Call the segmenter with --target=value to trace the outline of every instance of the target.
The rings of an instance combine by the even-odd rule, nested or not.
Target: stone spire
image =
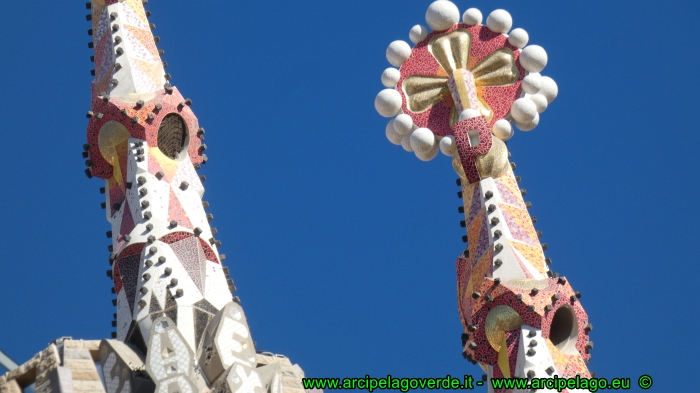
[[[482,13],[473,7],[462,14],[451,1],[435,1],[427,8],[426,21],[431,30],[418,24],[411,29],[409,36],[415,47],[403,41],[392,41],[385,54],[394,68],[387,68],[382,75],[383,90],[375,98],[375,107],[382,116],[392,118],[386,126],[386,138],[425,161],[433,160],[440,151],[450,158],[461,188],[457,195],[463,200],[459,210],[465,217],[460,223],[467,233],[463,238],[468,247],[457,259],[458,307],[465,332],[462,336],[463,357],[485,369],[488,378],[591,377],[587,366],[593,344],[588,338],[592,327],[575,291],[567,280],[550,270],[551,260],[543,254],[549,247],[538,240],[542,234],[534,228],[535,217],[528,215],[530,203],[523,200],[526,191],[520,188],[506,143],[514,134],[513,124],[523,131],[530,131],[539,124],[541,114],[556,97],[558,90],[554,80],[540,74],[547,64],[547,55],[542,47],[527,44],[529,36],[522,28],[511,29],[513,21],[507,10],[494,10],[482,25]]]
[[[141,0],[94,0],[88,4],[92,13],[87,16],[92,22],[92,32],[93,41],[89,44],[94,50],[95,72],[94,70],[93,94],[106,93],[111,96],[121,97],[136,93],[152,93],[163,89],[166,82],[163,64],[160,57],[161,53],[156,46],[160,38],[153,36],[152,31],[155,26],[149,23],[143,4]]]

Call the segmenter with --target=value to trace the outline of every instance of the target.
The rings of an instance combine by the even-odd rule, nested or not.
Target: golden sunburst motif
[[[406,78],[402,85],[407,101],[407,107],[411,112],[418,113],[426,111],[439,102],[451,95],[456,103],[452,110],[451,122],[455,121],[460,111],[464,109],[475,109],[489,121],[493,118],[493,112],[485,101],[481,98],[479,87],[490,86],[503,86],[510,85],[518,81],[520,74],[515,63],[515,57],[513,51],[507,48],[497,50],[478,63],[470,67],[471,33],[465,29],[458,29],[451,32],[435,36],[428,42],[428,49],[444,71],[447,76],[412,75]]]
[[[504,305],[499,305],[490,310],[485,321],[485,333],[488,341],[491,346],[498,354],[498,364],[506,378],[510,378],[510,366],[508,360],[507,346],[505,332],[517,329],[523,325],[523,321],[519,314],[511,307]]]
[[[128,140],[131,136],[129,132],[124,125],[116,121],[110,120],[103,125],[98,134],[98,146],[102,156],[113,168],[113,177],[118,184],[124,189],[122,170],[126,170],[126,168],[122,169],[119,160],[119,153],[126,154]]]

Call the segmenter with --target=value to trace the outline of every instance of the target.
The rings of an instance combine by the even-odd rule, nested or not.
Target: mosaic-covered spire
[[[134,93],[152,93],[162,89],[166,82],[164,68],[160,57],[161,53],[155,45],[160,40],[152,34],[153,25],[149,23],[142,0],[94,0],[88,4],[92,13],[87,17],[93,22],[91,31],[93,40],[90,44],[94,49],[95,77],[93,84],[93,93],[124,96]]]
[[[184,98],[176,88],[167,83],[158,49],[141,0],[94,0],[89,4],[96,68],[92,91],[92,106],[88,118],[86,153],[89,177],[104,178],[105,210],[112,229],[108,232],[111,270],[107,274],[113,279],[116,307],[114,341],[105,340],[99,348],[104,375],[114,378],[106,387],[107,393],[157,392],[207,392],[218,389],[234,392],[284,391],[290,387],[301,388],[302,370],[285,359],[258,354],[239,299],[231,294],[235,287],[223,262],[226,256],[219,253],[220,241],[216,239],[217,230],[209,225],[214,215],[205,212],[203,177],[196,172],[206,162],[204,132],[191,109],[192,101]]]
[[[512,29],[512,17],[504,10],[494,10],[482,26],[482,13],[473,7],[462,14],[452,2],[443,0],[432,2],[426,13],[427,26],[415,25],[409,35],[414,47],[403,41],[393,41],[386,51],[387,59],[395,67],[384,70],[381,80],[385,87],[375,99],[375,107],[382,116],[391,118],[386,128],[387,138],[424,161],[433,160],[440,150],[451,159],[453,167],[458,174],[459,197],[464,201],[458,212],[465,214],[461,224],[468,233],[462,238],[469,245],[457,260],[458,307],[465,332],[462,336],[463,356],[486,369],[488,378],[511,377],[530,378],[590,376],[587,366],[592,346],[589,336],[592,325],[579,301],[580,293],[574,291],[567,279],[552,272],[549,267],[551,260],[544,256],[548,246],[539,242],[541,233],[534,228],[535,219],[528,214],[530,203],[523,200],[526,191],[519,186],[505,141],[513,136],[513,124],[523,131],[530,131],[539,124],[541,114],[556,97],[558,90],[553,80],[540,74],[547,64],[547,53],[537,45],[527,45],[530,36],[522,29]]]

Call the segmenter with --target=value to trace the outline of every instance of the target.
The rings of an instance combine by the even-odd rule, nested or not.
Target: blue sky
[[[461,358],[454,261],[463,248],[454,172],[444,155],[426,164],[385,140],[385,120],[373,108],[374,97],[382,88],[380,74],[387,66],[385,48],[393,39],[407,40],[410,27],[423,21],[429,0],[200,2],[152,0],[148,6],[176,87],[194,102],[192,107],[207,132],[206,196],[258,348],[289,356],[312,377],[481,375],[481,370]],[[656,391],[686,391],[700,361],[696,329],[700,322],[695,280],[700,272],[696,246],[699,186],[697,113],[700,104],[696,22],[700,5],[690,1],[651,2],[457,1],[460,10],[476,6],[485,14],[502,7],[530,34],[530,43],[544,46],[550,57],[544,73],[558,82],[560,92],[532,133],[518,132],[508,145],[520,176],[556,270],[567,277],[577,291],[594,327],[591,370],[607,378],[652,375]],[[90,100],[91,69],[84,1],[38,1],[6,1],[0,14],[0,109],[4,141],[0,207],[0,347],[21,364],[60,335],[93,340],[110,336],[112,315],[106,230],[99,179],[87,180],[81,155]]]

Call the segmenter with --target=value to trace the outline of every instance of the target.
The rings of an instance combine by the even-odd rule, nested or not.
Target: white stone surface
[[[528,98],[534,102],[537,108],[538,113],[542,113],[546,110],[548,106],[548,102],[546,97],[544,95],[540,94],[534,94],[530,95],[528,94],[527,93],[526,98]]]
[[[518,48],[523,48],[528,43],[529,39],[529,35],[524,29],[520,28],[516,28],[509,33],[508,42],[512,45]]]
[[[539,94],[544,95],[547,99],[548,103],[550,103],[556,99],[558,92],[558,87],[556,83],[552,78],[543,75],[541,83],[541,88]]]
[[[388,88],[395,88],[400,78],[400,72],[397,68],[389,67],[383,71],[381,77],[381,81],[384,86]]]
[[[491,31],[499,33],[507,33],[511,29],[513,22],[511,15],[506,10],[498,9],[491,12],[487,18],[486,23],[487,26]]]
[[[531,73],[523,78],[521,86],[524,92],[530,94],[534,94],[538,93],[541,87],[541,75],[538,73]]]
[[[400,93],[394,89],[384,89],[379,93],[375,99],[375,108],[379,114],[385,117],[393,117],[399,114],[402,104],[402,99]]]
[[[430,161],[436,157],[438,153],[439,149],[439,142],[436,141],[430,150],[426,152],[415,151],[416,157],[420,159],[422,161]]]
[[[106,206],[105,213],[106,219],[111,225],[112,221],[111,208],[112,204],[110,200],[110,191],[109,181],[108,179],[104,179],[104,185],[106,202]]]
[[[193,307],[189,306],[184,306],[178,305],[177,322],[177,327],[192,351],[196,353],[197,349],[195,343],[194,318],[194,312]],[[174,289],[170,290],[174,292]]]
[[[520,123],[516,122],[516,126],[522,131],[530,131],[537,127],[539,123],[540,118],[538,112],[532,121],[525,123]]]
[[[428,154],[433,148],[436,144],[436,140],[435,136],[431,130],[426,128],[419,128],[411,133],[410,140],[410,144],[413,150],[419,154]]]
[[[181,183],[185,181],[189,183],[187,190],[196,192],[200,198],[204,196],[204,188],[198,174],[188,157],[180,162],[171,182],[171,187],[178,190]]]
[[[492,134],[498,138],[504,141],[508,140],[514,135],[514,131],[510,122],[504,119],[499,119],[501,120],[496,121],[492,127]]]
[[[447,135],[441,139],[439,144],[440,150],[444,155],[451,157],[457,150],[455,139],[454,135]]]
[[[554,367],[554,364],[541,330],[524,324],[520,329],[521,337],[518,348],[515,370],[512,370],[513,376],[517,378],[527,378],[527,373],[531,370],[535,372],[534,378],[550,378],[556,375],[560,375],[556,371],[551,376],[544,371],[549,367]],[[544,392],[553,393],[558,391],[554,389],[538,389],[537,392]],[[532,355],[527,355],[527,351],[532,348],[536,353]],[[531,330],[536,333],[534,337],[528,337]],[[514,390],[514,393],[517,391],[528,392],[530,390]]]
[[[533,120],[537,114],[537,108],[534,102],[528,98],[523,97],[516,100],[512,105],[510,113],[517,123],[527,124]]]
[[[463,23],[470,25],[476,25],[481,24],[483,20],[483,16],[480,10],[476,8],[469,8],[464,12],[463,17]]]
[[[494,265],[493,278],[500,278],[503,282],[512,280],[526,278],[520,263],[518,261],[518,257],[532,277],[536,279],[542,279],[543,275],[538,272],[528,263],[526,259],[510,246],[509,241],[515,241],[502,211],[501,206],[504,202],[494,179],[487,178],[480,181],[480,187],[482,203],[486,205],[494,204],[496,208],[493,212],[488,212],[488,221],[495,217],[500,221],[495,225],[489,225],[489,241],[492,246],[499,243],[503,245],[503,249],[494,254],[494,260],[499,259],[502,263],[500,267]],[[486,199],[485,195],[490,190],[493,194],[491,198]],[[498,239],[494,235],[496,231],[501,231],[501,235]]]
[[[164,176],[160,181],[153,175],[149,174],[142,175],[148,180],[144,186],[148,190],[148,194],[142,199],[149,201],[149,206],[142,210],[139,204],[139,216],[142,217],[144,212],[150,211],[152,215],[152,219],[148,221],[154,224],[159,221],[166,222],[168,217],[169,200],[170,190],[170,185]],[[138,219],[144,223],[148,223],[142,219]]]
[[[431,3],[427,10],[425,17],[427,23],[430,28],[435,31],[440,31],[448,29],[458,23],[460,18],[460,13],[458,7],[450,1],[442,0]]]
[[[407,114],[402,113],[397,116],[394,121],[393,125],[395,130],[398,134],[403,136],[412,131],[414,126],[412,118]]]
[[[168,385],[167,381],[174,382],[173,377],[180,375],[190,377],[194,372],[193,361],[195,352],[189,344],[181,331],[180,327],[176,325],[177,321],[170,321],[165,325],[166,318],[157,318],[152,328],[147,334],[152,337],[149,341],[149,350],[146,356],[147,362],[147,367],[149,374],[157,385],[156,392],[162,392],[161,385]],[[169,347],[173,352],[171,353],[165,349]],[[182,391],[182,385],[180,385],[178,390]]]
[[[459,121],[461,121],[480,116],[480,113],[476,110],[469,108],[470,109],[466,109],[460,113],[458,120]]]
[[[402,135],[398,134],[395,130],[394,125],[394,119],[391,119],[387,124],[385,130],[385,134],[388,140],[393,144],[397,145],[401,145]]]
[[[413,26],[409,32],[409,37],[411,41],[415,44],[417,44],[422,41],[429,35],[429,31],[427,27],[419,24]]]
[[[130,30],[140,31],[147,35],[152,36],[151,30],[135,13],[130,4],[119,2],[105,7],[99,23],[98,36],[111,35],[109,42],[113,42],[115,37],[119,36],[123,40],[113,48],[108,48],[108,53],[113,53],[119,47],[125,52],[121,55],[114,57],[106,56],[105,64],[99,64],[100,71],[96,77],[96,81],[105,78],[116,79],[119,83],[115,86],[110,85],[109,94],[116,97],[120,97],[137,92],[152,92],[162,89],[165,83],[164,72],[160,57],[151,53]],[[149,74],[142,69],[142,63],[157,68],[159,75],[154,81]],[[112,72],[115,61],[121,64],[121,69],[116,72]],[[113,25],[118,25],[119,29],[115,31],[110,30]],[[115,20],[109,20],[112,13],[116,14]],[[106,73],[101,70],[108,69]],[[137,7],[142,7],[139,2]]]
[[[128,330],[133,319],[133,316],[126,296],[126,292],[124,288],[117,294],[117,340],[124,341],[128,332]]]
[[[409,133],[408,133],[402,137],[402,142],[401,144],[404,150],[405,150],[408,152],[413,152],[413,148],[412,148],[410,143],[412,131]]]
[[[131,234],[132,239],[129,244],[142,243],[146,242],[147,238],[152,235],[158,238],[170,232],[170,228],[168,228],[169,186],[164,177],[160,182],[154,175],[147,173],[142,173],[137,176],[142,176],[146,178],[146,182],[142,187],[148,190],[147,196],[141,198],[139,202],[134,206],[130,206],[133,214],[137,219],[134,221],[135,227]],[[144,212],[150,212],[152,216],[149,220],[143,218]],[[149,205],[144,209],[141,205],[141,201],[148,201]],[[153,229],[149,231],[146,226],[153,225]],[[136,184],[133,189],[137,189]]]
[[[213,306],[220,310],[227,304],[232,301],[232,296],[228,288],[228,283],[226,282],[226,278],[222,268],[218,263],[207,261],[206,274],[205,297]]]
[[[129,152],[127,159],[127,168],[122,168],[122,170],[126,170],[126,181],[131,184],[131,188],[126,190],[126,199],[128,202],[133,222],[138,223],[141,219],[139,208],[140,202],[142,197],[139,194],[140,187],[137,182],[137,178],[145,173],[148,174],[148,158],[145,153],[143,162],[137,162],[136,157],[136,149],[138,149],[135,144],[140,141],[144,143],[143,148],[145,149],[146,144],[142,140],[131,138],[128,140]],[[115,232],[114,240],[116,241],[116,236],[119,232]]]
[[[395,41],[391,42],[386,51],[386,57],[390,64],[396,67],[400,67],[411,55],[411,47],[407,42],[400,40]]]
[[[232,302],[221,311],[222,315],[221,321],[214,338],[218,352],[221,358],[222,364],[225,369],[236,363],[242,364],[248,367],[255,367],[256,361],[254,346],[250,334],[245,315],[240,305]]]
[[[142,308],[137,304],[135,308],[135,317],[140,323],[144,319],[150,319],[148,315],[151,293],[156,285],[166,285],[165,291],[170,291],[178,306],[178,322],[179,328],[191,348],[196,348],[194,341],[194,330],[191,308],[188,315],[185,307],[190,307],[196,302],[204,298],[175,253],[169,245],[159,240],[144,248],[144,256],[142,260],[149,259],[155,263],[151,267],[147,267],[142,262],[139,276],[142,277],[144,273],[149,273],[152,277],[147,281],[140,278],[136,293],[136,303],[143,299],[147,305]],[[169,285],[171,278],[177,278],[178,282],[176,286]],[[158,300],[161,307],[165,308],[165,296]],[[158,249],[155,254],[150,254],[149,250],[152,245]],[[143,296],[140,291],[143,286],[150,290]],[[183,296],[176,296],[177,289],[183,289]],[[157,261],[162,255],[167,260],[162,264]],[[171,272],[168,276],[164,272],[166,268],[170,268]],[[142,328],[142,333],[146,332]]]
[[[125,209],[125,205],[122,203],[118,211],[115,212],[111,219],[113,238],[112,239],[112,245],[116,251],[116,234],[118,234],[120,229],[123,216]],[[111,211],[111,205],[109,203],[106,207],[107,211]]]
[[[519,60],[522,66],[528,71],[532,73],[538,73],[542,71],[546,66],[548,61],[548,57],[546,51],[541,46],[537,45],[529,45],[523,49],[521,54]]]

